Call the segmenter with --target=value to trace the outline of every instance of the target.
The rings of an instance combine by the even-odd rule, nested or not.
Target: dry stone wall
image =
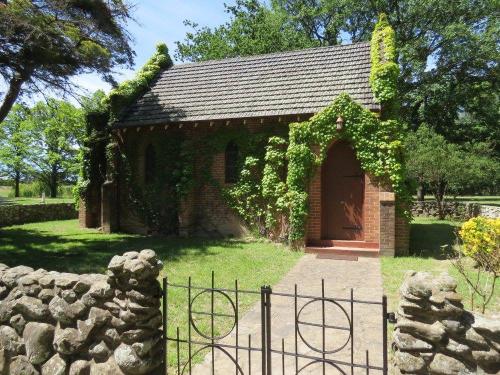
[[[409,271],[401,288],[401,300],[398,311],[393,344],[395,364],[400,374],[496,374],[500,372],[500,315],[489,318],[464,310],[460,296],[456,291],[457,284],[454,279],[445,274],[437,277],[429,273]]]
[[[446,217],[459,220],[467,220],[480,214],[481,209],[479,204],[471,202],[443,202],[443,210]],[[433,201],[414,201],[412,208],[412,216],[439,217],[437,202]]]
[[[500,206],[485,205],[481,205],[480,208],[480,215],[485,217],[494,219],[499,218],[500,218]]]
[[[135,375],[159,373],[163,356],[160,304],[161,288],[157,280],[162,264],[151,249],[114,256],[109,264],[107,274],[85,274],[81,275],[49,271],[22,266],[10,268],[0,263],[0,375]]]
[[[4,226],[36,222],[58,220],[75,219],[78,215],[74,203],[58,203],[56,204],[46,204],[24,205],[0,205],[0,227]]]

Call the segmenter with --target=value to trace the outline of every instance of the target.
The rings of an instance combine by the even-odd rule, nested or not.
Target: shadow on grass
[[[436,222],[431,222],[429,223],[412,223],[410,231],[410,255],[426,258],[442,259],[446,259],[449,254],[449,250],[443,249],[443,245],[450,245],[447,247],[451,247],[455,243],[457,226],[449,222],[438,223]]]
[[[149,237],[120,234],[106,235],[98,233],[87,233],[79,234],[75,233],[59,235],[36,230],[16,227],[12,228],[0,229],[0,262],[12,267],[22,264],[35,268],[41,268],[58,271],[80,273],[88,273],[103,272],[112,257],[117,254],[121,254],[127,251],[140,250],[148,248],[154,249],[162,261],[174,262],[184,256],[195,257],[217,255],[216,247],[230,248],[236,250],[243,248],[244,241],[221,239],[182,239],[170,237]]]

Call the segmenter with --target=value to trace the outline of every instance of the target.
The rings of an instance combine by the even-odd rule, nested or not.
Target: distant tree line
[[[64,181],[69,182],[74,181],[78,168],[77,158],[83,135],[84,127],[83,110],[67,102],[54,99],[50,99],[46,102],[39,102],[30,108],[20,104],[14,105],[8,116],[0,125],[0,174],[10,178],[13,183],[14,195],[18,198],[20,191],[20,182],[37,180],[47,187],[47,193],[52,197],[56,197],[59,184]]]

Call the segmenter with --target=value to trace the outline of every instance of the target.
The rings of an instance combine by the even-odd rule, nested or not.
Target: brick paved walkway
[[[325,279],[325,296],[333,298],[350,298],[350,288],[354,288],[354,299],[377,301],[382,301],[382,283],[379,259],[361,258],[357,261],[318,259],[311,254],[304,256],[296,265],[277,285],[273,286],[273,292],[293,293],[294,285],[298,284],[298,293],[304,295],[321,296],[321,279]],[[369,350],[370,364],[382,366],[382,310],[380,305],[366,304],[354,304],[354,358],[356,363],[364,364],[366,360],[366,350]],[[283,338],[285,343],[285,351],[295,352],[294,307],[294,298],[272,295],[272,348],[281,350]],[[240,345],[247,345],[248,335],[252,335],[252,346],[260,347],[261,333],[260,301],[240,320],[239,331]],[[325,303],[326,325],[347,326],[348,322],[340,309],[332,303]],[[238,374],[234,365],[228,357],[219,351],[215,351],[215,374],[225,375],[230,374]],[[327,331],[326,350],[333,350],[342,346],[348,339],[348,332],[336,330]],[[305,307],[299,320],[321,324],[321,302],[314,302]],[[311,346],[321,348],[322,344],[321,328],[309,326],[302,326],[301,331],[305,339]],[[212,355],[208,353],[203,363],[193,368],[193,375],[211,375]],[[261,374],[261,359],[259,351],[254,351],[251,358],[251,374]],[[326,357],[343,361],[350,361],[350,343],[344,349]],[[276,354],[272,357],[273,375],[283,374],[281,355]],[[240,351],[238,357],[244,375],[249,375],[248,353]],[[298,352],[310,356],[321,356],[299,339]],[[295,358],[286,356],[284,365],[286,374],[295,374]],[[323,374],[322,365],[316,364],[303,369],[299,374]],[[351,367],[341,367],[341,371],[327,366],[324,374],[351,374]],[[228,344],[235,344],[235,335],[233,333],[222,341]],[[366,370],[354,368],[354,374],[366,374]],[[302,358],[298,364],[300,368],[310,362]],[[340,303],[349,313],[350,303]],[[308,301],[299,301],[299,309]],[[370,374],[381,374],[381,371],[370,371]],[[235,351],[230,351],[231,355],[235,357]]]

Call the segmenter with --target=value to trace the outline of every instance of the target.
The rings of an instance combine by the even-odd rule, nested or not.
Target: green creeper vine
[[[383,120],[351,99],[348,94],[340,94],[332,104],[305,122],[290,124],[290,143],[287,151],[288,163],[287,183],[290,206],[290,229],[289,238],[292,243],[298,243],[305,237],[306,223],[308,212],[308,188],[312,175],[317,167],[321,165],[332,142],[339,139],[345,139],[352,143],[356,151],[356,155],[364,170],[379,179],[380,183],[391,186],[397,197],[401,207],[408,207],[411,197],[406,186],[405,172],[402,157],[402,148],[405,128],[399,121],[389,118],[396,116],[397,81],[399,70],[396,60],[395,35],[386,18],[382,13],[373,33],[371,44],[371,70],[370,81],[373,93],[382,106],[382,112],[386,114]],[[339,133],[336,129],[336,121],[340,116],[344,122],[344,130]],[[318,153],[313,150],[315,146],[319,148]]]
[[[397,97],[397,81],[399,74],[399,67],[396,60],[396,54],[395,35],[394,31],[390,25],[385,14],[381,14],[372,34],[371,45],[371,68],[370,79],[371,87],[376,99],[381,103],[387,103],[393,100]]]
[[[110,123],[117,121],[124,110],[130,106],[140,95],[144,93],[162,70],[170,68],[173,64],[168,52],[168,47],[163,43],[156,45],[156,51],[153,55],[137,73],[133,79],[125,81],[116,88],[111,91],[109,95],[105,100],[105,104],[109,106],[110,114]]]
[[[113,160],[110,153],[114,148],[108,149],[102,156],[102,144],[105,148],[108,143],[112,142],[110,131],[112,125],[129,105],[148,89],[150,85],[161,70],[166,69],[172,65],[172,61],[169,55],[167,46],[162,43],[157,45],[156,51],[137,74],[135,78],[124,82],[110,92],[110,94],[102,101],[102,108],[97,112],[87,113],[86,117],[87,135],[83,146],[80,151],[80,159],[81,161],[78,181],[75,187],[74,193],[76,197],[77,205],[81,198],[85,199],[92,182],[99,181],[98,175],[104,169],[96,159],[103,159]],[[107,167],[112,170],[113,166],[108,163]],[[105,122],[104,127],[101,121]]]
[[[285,240],[288,232],[288,217],[287,219],[288,206],[286,176],[286,151],[288,144],[287,140],[282,137],[275,136],[268,139],[265,158],[265,166],[263,171],[262,184],[262,195],[266,202],[266,207],[265,226],[273,240]]]
[[[308,185],[315,170],[324,160],[328,149],[334,140],[345,139],[352,143],[363,169],[379,179],[381,183],[390,185],[399,199],[407,199],[408,195],[405,183],[405,172],[401,158],[402,154],[402,145],[404,129],[399,122],[392,120],[382,121],[372,113],[355,102],[345,93],[336,98],[332,104],[306,122],[290,124],[290,143],[287,154],[289,160],[287,181],[290,199],[290,232],[289,239],[294,242],[304,239],[308,209]],[[336,129],[336,121],[340,116],[344,122],[344,128],[340,133]],[[320,147],[317,153],[312,150],[314,146]]]

